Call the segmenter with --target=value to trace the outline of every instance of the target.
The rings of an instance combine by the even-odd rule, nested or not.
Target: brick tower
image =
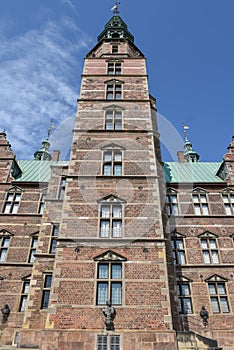
[[[104,31],[99,35],[97,44],[85,58],[81,89],[69,163],[52,165],[51,176],[47,191],[46,208],[43,215],[37,250],[33,267],[28,301],[19,342],[21,346],[38,346],[42,349],[76,350],[134,350],[176,350],[177,348],[172,322],[165,242],[161,210],[162,204],[160,199],[163,186],[159,137],[157,128],[155,100],[149,93],[145,57],[134,43],[134,38],[120,16],[116,5],[114,15],[106,25]],[[52,229],[52,239],[48,239]]]

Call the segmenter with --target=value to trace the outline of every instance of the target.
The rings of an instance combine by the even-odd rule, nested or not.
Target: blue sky
[[[178,137],[178,133],[183,136],[182,123],[189,125],[189,138],[192,142],[195,150],[199,153],[201,161],[221,161],[234,131],[233,115],[234,111],[234,48],[233,44],[234,32],[234,0],[147,0],[143,2],[131,0],[122,0],[120,7],[122,17],[135,37],[135,43],[146,56],[149,76],[150,93],[157,98],[157,105],[163,144],[164,160],[175,159],[176,151],[183,146],[182,139]],[[115,1],[109,0],[0,0],[0,128],[5,129],[18,159],[32,159],[34,153],[40,146],[42,140],[46,135],[51,117],[56,127],[51,137],[52,148],[61,148],[63,158],[69,150],[72,129],[76,112],[76,101],[78,96],[84,56],[96,44],[96,38],[112,15],[110,10]]]

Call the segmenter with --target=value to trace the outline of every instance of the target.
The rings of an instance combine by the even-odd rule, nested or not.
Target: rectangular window
[[[191,294],[190,287],[189,283],[181,283],[177,285],[177,289],[179,304],[179,312],[183,314],[189,314],[193,313],[192,304],[192,299]]]
[[[98,335],[97,342],[97,350],[120,350],[120,336],[118,335],[108,335],[110,336],[104,335]]]
[[[106,301],[110,299],[113,305],[122,305],[122,265],[115,263],[98,263],[97,280],[97,305],[102,305],[106,304]]]
[[[46,274],[44,277],[44,282],[42,294],[42,301],[41,308],[44,309],[48,308],[49,302],[50,293],[51,289],[52,279],[52,275],[50,274]]]
[[[107,84],[106,91],[106,99],[109,100],[120,100],[122,97],[122,84]]]
[[[167,194],[166,199],[167,208],[168,216],[174,215],[178,215],[179,214],[178,205],[177,194]]]
[[[120,204],[105,204],[101,206],[100,217],[100,237],[103,238],[118,238],[122,237],[122,205]]]
[[[50,251],[49,249],[50,254],[54,254],[56,249],[57,241],[58,234],[59,230],[59,225],[57,224],[58,225],[53,225],[52,232],[50,247]]]
[[[103,158],[103,175],[108,176],[121,176],[122,174],[122,151],[110,150],[108,151],[104,151]]]
[[[30,282],[31,281],[24,281],[23,284],[23,289],[22,289],[20,305],[19,311],[25,311],[26,307],[26,305],[28,297]]]
[[[64,198],[66,183],[66,179],[67,178],[63,177],[61,179],[59,191],[59,199],[63,199]]]
[[[5,262],[7,257],[7,253],[9,248],[10,242],[10,237],[2,237],[4,236],[0,237],[0,262]]]
[[[117,54],[118,52],[118,45],[112,45],[112,52],[113,54]]]
[[[30,251],[29,258],[28,262],[30,263],[34,262],[35,259],[34,256],[35,255],[38,241],[38,237],[32,237],[31,246]]]
[[[119,62],[108,62],[107,70],[107,74],[110,75],[120,75],[122,70],[122,64]]]
[[[173,256],[175,265],[176,264],[181,265],[186,263],[185,256],[184,239],[182,238],[172,237],[171,241]]]
[[[196,194],[192,196],[194,207],[195,215],[209,215],[209,209],[208,207],[207,198],[206,194]]]
[[[121,130],[122,128],[122,113],[121,111],[113,110],[107,110],[105,114],[105,129],[108,130]]]
[[[225,195],[223,194],[222,196],[225,208],[226,214],[229,215],[234,215],[234,194],[225,194]]]
[[[38,213],[41,214],[43,214],[45,204],[46,194],[41,194],[40,197],[40,201]]]
[[[7,214],[16,214],[18,211],[19,205],[21,198],[21,193],[8,193],[7,196],[5,203],[4,210],[3,212]]]
[[[201,243],[203,258],[205,264],[218,264],[219,262],[219,258],[217,244],[216,239],[212,238],[201,238]]]
[[[213,313],[229,313],[229,307],[227,295],[225,285],[225,283],[221,282],[216,282],[212,283],[208,283],[208,285],[210,297],[212,308]]]

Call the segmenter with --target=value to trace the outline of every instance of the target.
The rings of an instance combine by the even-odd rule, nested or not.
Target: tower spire
[[[185,143],[184,144],[184,157],[185,161],[190,162],[198,162],[200,157],[198,153],[197,152],[193,150],[192,143],[189,141],[188,136],[187,130],[189,129],[189,126],[188,126],[183,123],[184,139]]]
[[[52,157],[49,151],[50,144],[49,139],[51,132],[52,129],[56,127],[53,125],[53,121],[51,118],[50,127],[49,125],[48,131],[47,138],[46,138],[42,141],[42,145],[40,149],[34,153],[34,159],[37,160],[51,160],[52,158]]]

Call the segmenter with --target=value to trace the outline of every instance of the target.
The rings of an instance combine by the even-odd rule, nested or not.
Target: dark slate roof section
[[[168,183],[225,183],[217,174],[221,164],[221,162],[187,162],[183,163],[173,162],[164,162],[164,171],[165,181]]]
[[[51,165],[52,166],[56,165],[59,166],[68,166],[68,161],[47,161],[27,160],[18,160],[17,162],[22,172],[20,176],[19,176],[14,180],[17,182],[49,182],[50,178]]]

